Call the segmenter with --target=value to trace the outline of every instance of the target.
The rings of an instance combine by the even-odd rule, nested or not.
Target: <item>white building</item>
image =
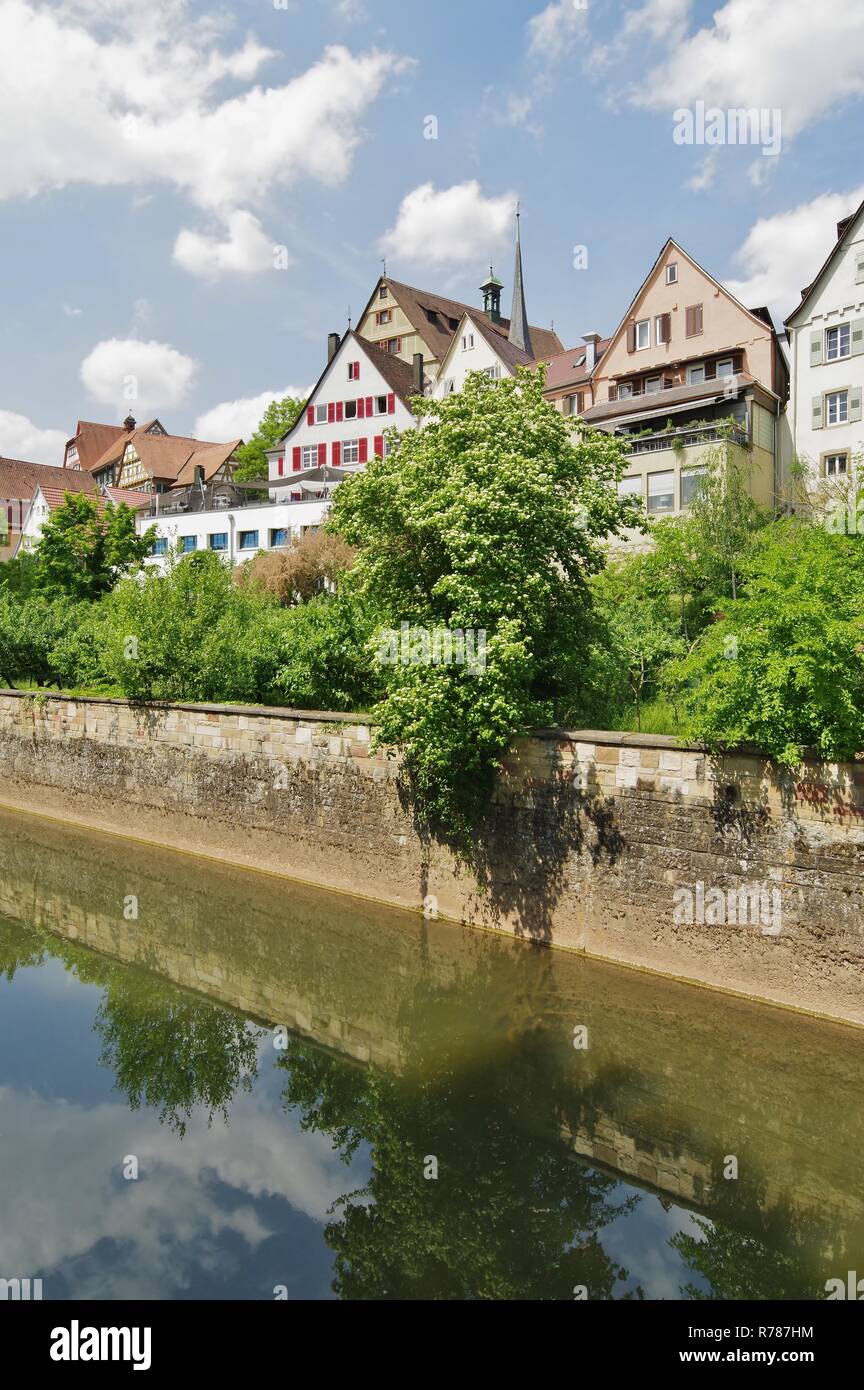
[[[157,531],[154,552],[147,564],[162,569],[170,552],[182,555],[208,550],[218,553],[227,564],[233,566],[253,557],[257,552],[284,549],[310,529],[318,529],[327,505],[317,501],[250,504],[237,506],[218,505],[214,507],[176,511],[161,509],[157,516],[146,510],[139,511],[136,522],[137,533],[142,534],[152,527]],[[157,504],[153,499],[150,505],[154,510]]]
[[[332,333],[328,340],[328,364],[312,391],[306,409],[275,450],[268,451],[270,490],[272,500],[321,503],[320,518],[326,513],[332,488],[342,476],[360,469],[375,456],[383,457],[386,449],[385,431],[392,429],[401,432],[416,425],[410,404],[413,395],[423,395],[423,357],[418,353],[412,366],[348,330],[342,339]]]
[[[862,424],[862,390],[864,386],[864,202],[855,213],[838,224],[836,243],[813,282],[803,291],[801,302],[786,322],[790,340],[791,374],[790,424],[797,458],[810,464],[818,478],[828,480],[851,476],[857,460],[859,477],[864,453],[864,428]]]

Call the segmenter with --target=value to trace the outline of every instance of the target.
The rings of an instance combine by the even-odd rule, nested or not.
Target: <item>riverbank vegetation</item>
[[[719,443],[686,514],[649,524],[616,489],[624,468],[623,441],[566,419],[544,402],[540,374],[521,373],[516,380],[493,383],[478,375],[445,401],[418,401],[424,427],[388,440],[388,453],[339,486],[326,530],[230,571],[214,552],[169,557],[164,572],[143,565],[152,537],[136,537],[128,509],[101,508],[83,493],[68,498],[47,523],[39,551],[0,566],[0,675],[9,684],[154,700],[255,703],[371,713],[382,742],[398,744],[417,807],[430,825],[463,842],[481,814],[512,738],[535,725],[629,728],[693,737],[718,750],[749,741],[789,764],[810,747],[829,759],[851,759],[864,745],[864,555],[861,539],[807,506],[778,519],[751,501],[742,451]],[[616,559],[607,542],[626,527],[642,528],[646,543]]]

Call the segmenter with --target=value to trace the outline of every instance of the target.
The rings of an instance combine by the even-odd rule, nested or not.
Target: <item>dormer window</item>
[[[678,267],[677,263],[671,263],[666,266],[666,285],[673,285],[678,283]]]

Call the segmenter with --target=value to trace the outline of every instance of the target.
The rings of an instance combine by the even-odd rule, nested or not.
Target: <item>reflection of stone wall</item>
[[[752,755],[711,762],[698,749],[647,736],[553,732],[522,741],[507,760],[496,801],[478,838],[475,870],[484,892],[444,846],[422,839],[400,794],[398,761],[385,751],[370,753],[370,728],[356,717],[223,707],[136,708],[121,702],[5,694],[0,695],[0,769],[4,801],[227,859],[416,910],[432,894],[442,915],[582,950],[591,954],[864,1023],[864,768],[809,766],[792,778]],[[682,924],[673,919],[673,894],[698,883],[726,890],[756,885],[782,893],[782,932],[769,937],[757,925]]]
[[[634,972],[417,917],[277,879],[51,824],[44,820],[0,813],[0,914],[141,967],[270,1026],[280,1025],[359,1061],[394,1067],[420,1084],[442,1055],[469,1069],[482,1057],[509,1069],[516,1049],[523,1058],[517,1086],[530,1092],[532,1122],[554,1136],[562,1130],[574,1151],[711,1215],[737,1201],[747,1219],[754,1209],[787,1210],[821,1232],[837,1251],[854,1248],[864,1260],[864,1105],[864,1032]],[[740,1183],[719,1179],[725,1154],[739,1157]],[[137,897],[138,920],[124,920],[124,900]],[[587,1049],[573,1047],[575,1027],[587,1028]]]

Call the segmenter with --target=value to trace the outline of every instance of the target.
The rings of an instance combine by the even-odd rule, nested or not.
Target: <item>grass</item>
[[[618,731],[686,737],[686,727],[670,701],[657,697],[642,704],[639,713],[638,728],[635,705],[628,709],[611,722],[611,728]]]

